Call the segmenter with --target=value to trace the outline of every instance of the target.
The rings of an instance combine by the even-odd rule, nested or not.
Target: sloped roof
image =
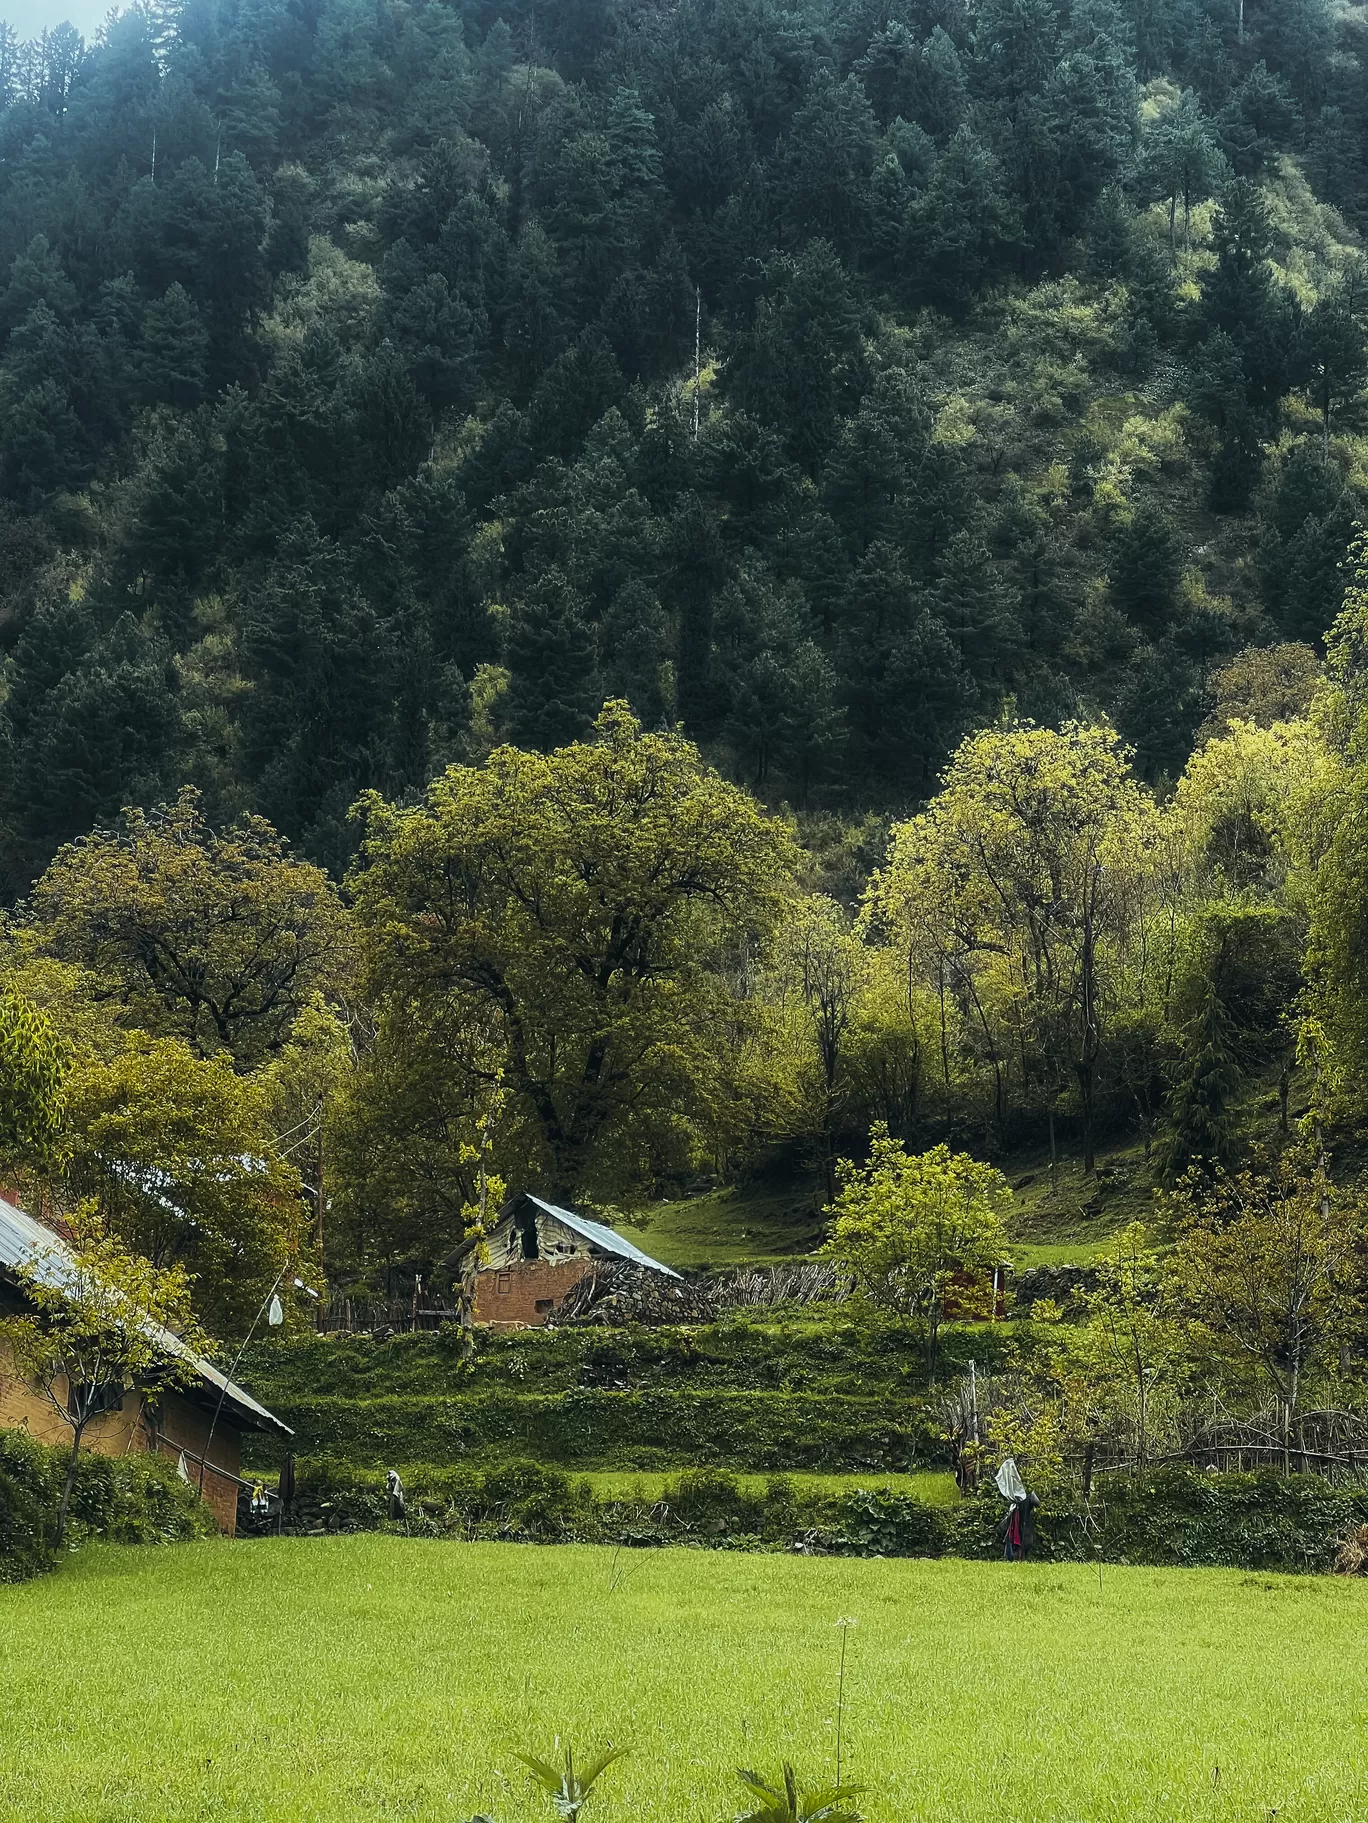
[[[603,1251],[677,1279],[683,1275],[647,1255],[609,1227],[547,1202],[528,1192],[528,1200]]]
[[[70,1254],[66,1243],[59,1235],[0,1197],[0,1271],[23,1269],[37,1275],[46,1283],[59,1289],[62,1285],[64,1257]],[[197,1354],[170,1331],[158,1325],[149,1325],[149,1332],[168,1353],[189,1363],[197,1378],[223,1398],[224,1411],[230,1411],[239,1424],[292,1437],[293,1431],[205,1358]]]

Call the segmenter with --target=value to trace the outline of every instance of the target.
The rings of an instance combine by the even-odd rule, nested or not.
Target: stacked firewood
[[[838,1301],[850,1295],[850,1277],[825,1262],[809,1261],[678,1279],[626,1261],[597,1263],[572,1289],[548,1320],[551,1326],[592,1324],[607,1327],[635,1324],[651,1326],[710,1322],[728,1308]]]

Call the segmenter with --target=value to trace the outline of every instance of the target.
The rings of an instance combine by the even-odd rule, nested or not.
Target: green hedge
[[[676,1544],[850,1555],[997,1557],[1002,1504],[990,1490],[948,1509],[891,1490],[810,1491],[782,1474],[753,1491],[724,1471],[704,1468],[679,1475],[656,1500],[596,1498],[591,1485],[545,1463],[512,1461],[491,1468],[419,1466],[407,1469],[408,1530],[423,1536],[593,1542],[633,1546]],[[1036,1557],[1057,1562],[1103,1562],[1304,1572],[1331,1570],[1341,1538],[1368,1519],[1368,1490],[1334,1486],[1317,1478],[1266,1473],[1207,1476],[1183,1467],[1146,1474],[1100,1475],[1090,1511],[1071,1499],[1041,1508]],[[297,1502],[284,1529],[305,1534],[387,1528],[382,1476],[334,1459],[300,1464]]]
[[[366,1464],[524,1455],[567,1466],[671,1467],[682,1463],[721,1464],[740,1469],[906,1469],[912,1461],[941,1461],[945,1445],[918,1405],[909,1400],[812,1394],[648,1389],[624,1392],[587,1388],[557,1394],[473,1391],[463,1396],[385,1395],[367,1398],[334,1396],[275,1400],[272,1408],[291,1426],[304,1449]],[[250,1448],[266,1452],[271,1446],[252,1438]]]
[[[558,1393],[578,1388],[779,1391],[867,1395],[886,1390],[908,1396],[926,1389],[922,1344],[911,1326],[825,1317],[787,1318],[747,1315],[700,1327],[477,1331],[474,1361],[465,1363],[455,1326],[383,1339],[342,1334],[268,1338],[252,1346],[240,1365],[239,1378],[268,1405],[324,1395],[356,1397],[447,1394],[499,1390]],[[986,1372],[1002,1363],[1009,1325],[950,1328],[942,1342],[942,1377],[955,1374],[973,1357]]]
[[[167,1543],[207,1535],[215,1530],[207,1510],[166,1459],[141,1455],[107,1457],[86,1451],[80,1458],[68,1520],[67,1543],[73,1547],[93,1538],[124,1544]],[[54,1560],[53,1534],[69,1457],[66,1450],[46,1447],[20,1432],[0,1432],[0,1581],[20,1580],[49,1568]]]

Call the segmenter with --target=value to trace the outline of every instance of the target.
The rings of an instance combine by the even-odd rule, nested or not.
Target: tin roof
[[[63,1276],[64,1257],[70,1253],[66,1243],[57,1233],[41,1224],[14,1205],[0,1197],[0,1271],[22,1269],[39,1275],[45,1283],[60,1288]],[[207,1360],[193,1351],[172,1332],[158,1325],[149,1325],[150,1334],[171,1354],[189,1363],[197,1378],[222,1396],[225,1411],[232,1411],[238,1422],[250,1428],[273,1431],[283,1436],[293,1436],[293,1431]]]
[[[606,1252],[677,1279],[682,1275],[647,1255],[609,1227],[547,1202],[529,1192],[527,1198],[540,1209]]]

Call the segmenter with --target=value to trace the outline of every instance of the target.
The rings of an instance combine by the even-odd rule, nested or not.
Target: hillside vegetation
[[[3,928],[6,1181],[45,1210],[90,1206],[139,1255],[192,1273],[199,1316],[221,1336],[243,1335],[281,1269],[289,1324],[311,1321],[309,1293],[470,1298],[442,1263],[524,1186],[596,1210],[675,1261],[725,1266],[813,1251],[835,1223],[848,1268],[872,1203],[964,1188],[963,1265],[1095,1253],[1139,1217],[1161,1250],[1235,1172],[1352,1228],[1367,1049],[1368,546],[1353,531],[1368,480],[1367,15],[1354,5],[1033,0],[634,4],[237,6],[198,0],[0,48],[0,636],[5,651],[0,816],[11,908]],[[864,1278],[920,1323],[946,1260],[911,1294],[900,1257]],[[1362,1350],[1337,1278],[1336,1349]]]
[[[699,0],[668,10],[608,0],[545,12],[514,4],[186,4],[124,12],[89,46],[65,26],[33,44],[0,43],[0,486],[5,564],[0,633],[9,655],[3,804],[12,892],[91,824],[196,783],[213,822],[255,809],[336,872],[353,851],[347,808],[367,786],[400,796],[501,737],[545,748],[584,734],[604,696],[625,696],[648,726],[681,722],[737,780],[814,812],[903,811],[925,794],[960,736],[1004,707],[1041,720],[1110,713],[1149,778],[1176,775],[1209,708],[1211,668],[1243,646],[1318,640],[1339,606],[1339,564],[1368,478],[1358,405],[1364,362],[1365,20],[1362,7],[1305,0],[1011,3]],[[843,885],[878,855],[876,826],[816,823]],[[1289,659],[1293,700],[1311,654]]]

